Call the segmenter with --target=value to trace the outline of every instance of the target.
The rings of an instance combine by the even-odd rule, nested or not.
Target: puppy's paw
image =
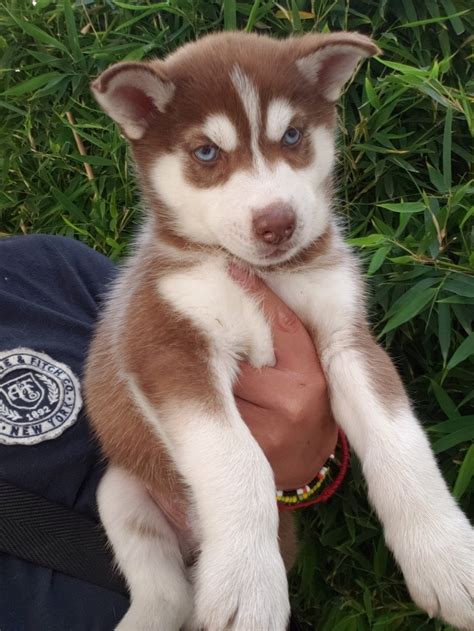
[[[290,614],[287,580],[284,565],[276,544],[244,547],[237,553],[234,545],[234,551],[213,546],[204,547],[198,565],[196,581],[195,623],[198,628],[204,628],[208,631],[285,631]]]
[[[145,599],[137,599],[132,596],[131,606],[114,631],[181,631],[186,622],[191,617],[193,609],[193,596],[191,586],[187,584],[183,591],[183,586],[170,579],[160,590],[149,589]]]
[[[440,617],[456,628],[470,631],[474,630],[474,531],[461,513],[452,519],[444,518],[440,515],[434,517],[433,527],[422,529],[413,541],[412,549],[405,551],[400,562],[410,594],[418,606],[426,611],[432,617]]]
[[[264,339],[254,341],[250,348],[248,355],[248,359],[251,365],[255,368],[274,367],[276,363],[276,359],[273,346],[273,342],[270,335],[267,340],[265,335]]]

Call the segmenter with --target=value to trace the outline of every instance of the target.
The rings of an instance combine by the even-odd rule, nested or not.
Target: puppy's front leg
[[[340,269],[324,269],[298,275],[291,284],[283,275],[269,280],[275,289],[315,332],[315,339],[330,390],[333,413],[360,458],[368,485],[370,498],[384,526],[386,540],[401,567],[411,594],[416,603],[433,616],[440,616],[458,628],[474,630],[474,533],[468,521],[451,496],[438,468],[427,438],[413,412],[398,375],[388,356],[374,341],[367,327],[364,310],[361,304],[362,286],[351,262]]]
[[[201,549],[194,579],[195,589],[195,614],[191,628],[219,631],[285,631],[289,615],[288,589],[286,575],[278,544],[278,520],[273,473],[265,457],[238,413],[230,389],[226,392],[222,391],[218,410],[199,401],[169,401],[162,409],[167,421],[161,422],[146,403],[141,393],[135,390],[135,399],[141,402],[145,412],[167,444],[177,467],[191,490],[191,496],[198,519],[195,524]]]
[[[411,594],[416,603],[432,616],[440,616],[456,627],[474,629],[474,537],[470,524],[451,496],[438,468],[427,439],[412,411],[394,368],[385,352],[380,349],[366,331],[361,333],[365,345],[361,348],[361,338],[352,341],[352,346],[341,351],[333,351],[330,344],[323,353],[323,360],[328,377],[334,414],[361,459],[369,490],[369,496],[385,528],[385,538],[401,567]]]

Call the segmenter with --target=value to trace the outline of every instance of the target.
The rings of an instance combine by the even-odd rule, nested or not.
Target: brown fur
[[[149,256],[142,257],[136,284],[120,331],[116,331],[109,321],[114,317],[110,313],[99,325],[90,350],[84,385],[88,413],[105,455],[110,462],[122,467],[139,478],[158,496],[163,493],[175,492],[175,487],[182,484],[166,449],[134,403],[125,382],[119,377],[124,368],[134,379],[159,414],[166,402],[179,400],[183,396],[216,409],[219,403],[209,370],[207,341],[190,322],[172,310],[159,296],[155,288],[159,269],[162,274],[173,266],[165,260],[161,262]],[[180,370],[172,370],[173,366],[180,366]]]

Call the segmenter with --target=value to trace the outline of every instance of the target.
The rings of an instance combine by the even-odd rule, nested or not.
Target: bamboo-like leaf
[[[422,212],[426,209],[426,205],[422,202],[401,202],[399,203],[384,203],[378,204],[379,207],[398,213],[407,213],[409,214]]]
[[[251,11],[250,12],[248,20],[245,28],[246,32],[252,32],[254,28],[255,24],[257,20],[258,10],[259,9],[261,0],[254,0]]]
[[[411,297],[411,300],[404,304],[388,321],[381,332],[381,336],[398,327],[402,324],[412,319],[423,310],[436,294],[436,288],[429,288]]]
[[[443,139],[443,173],[444,183],[446,190],[450,189],[452,181],[451,164],[452,129],[452,125],[453,111],[451,107],[447,108],[444,130]]]
[[[31,93],[56,79],[60,79],[64,76],[57,72],[48,72],[31,78],[15,85],[9,88],[3,92],[3,95],[8,96],[20,96],[24,94]]]
[[[440,347],[444,363],[446,364],[450,346],[451,338],[451,310],[449,304],[444,303],[438,305],[438,334]]]
[[[469,9],[467,9],[462,11],[456,12],[446,16],[442,16],[420,20],[417,20],[412,22],[404,23],[396,28],[410,28],[429,25],[429,24],[442,23],[456,18],[469,13]]]
[[[378,246],[385,242],[387,238],[385,235],[373,233],[366,236],[349,239],[346,241],[351,245],[361,247],[371,247]]]
[[[373,274],[378,271],[383,264],[384,261],[391,249],[391,246],[385,246],[380,248],[376,251],[372,257],[371,261],[368,268],[368,272],[367,272],[369,276]]]
[[[444,436],[433,443],[432,447],[435,454],[441,453],[462,443],[467,443],[474,440],[474,424],[472,424],[468,427],[457,430],[449,434]]]
[[[435,395],[436,399],[440,406],[443,411],[449,419],[453,418],[458,416],[458,411],[456,405],[452,399],[444,389],[437,383],[433,380],[431,380],[431,386]]]
[[[148,11],[153,8],[155,11],[162,10],[180,13],[176,8],[169,4],[169,2],[162,2],[143,5],[123,2],[119,0],[113,0],[113,3],[117,6],[121,8],[133,11]]]
[[[302,24],[299,10],[297,5],[296,0],[290,0],[291,6],[291,14],[292,18],[293,28],[295,32],[301,32],[302,30]]]
[[[453,494],[457,499],[461,498],[469,486],[474,476],[474,445],[471,445],[468,450],[464,458],[460,468],[458,474],[453,490]]]
[[[455,293],[462,296],[470,297],[474,297],[474,276],[468,276],[459,274],[453,277],[452,277],[444,284],[443,288],[448,291]]]
[[[10,13],[11,18],[20,28],[24,32],[29,35],[38,42],[52,47],[65,53],[68,53],[66,46],[61,42],[44,31],[34,24],[24,19],[16,17],[14,13]]]
[[[234,30],[237,28],[236,9],[236,0],[224,0],[224,28],[227,30]]]
[[[469,357],[474,353],[474,332],[465,339],[457,349],[449,361],[447,366],[448,370],[450,370]]]
[[[63,7],[67,31],[68,37],[69,48],[74,57],[74,59],[83,62],[83,54],[79,42],[78,32],[77,31],[73,12],[71,7],[70,0],[63,0]]]

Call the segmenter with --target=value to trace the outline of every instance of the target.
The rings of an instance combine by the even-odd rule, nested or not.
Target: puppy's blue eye
[[[293,127],[289,127],[286,131],[282,139],[283,144],[290,146],[294,146],[298,144],[301,140],[302,136],[301,132],[297,129]]]
[[[210,144],[209,145],[205,145],[198,148],[194,151],[194,155],[202,162],[212,162],[216,160],[219,154],[219,150],[217,146]]]

